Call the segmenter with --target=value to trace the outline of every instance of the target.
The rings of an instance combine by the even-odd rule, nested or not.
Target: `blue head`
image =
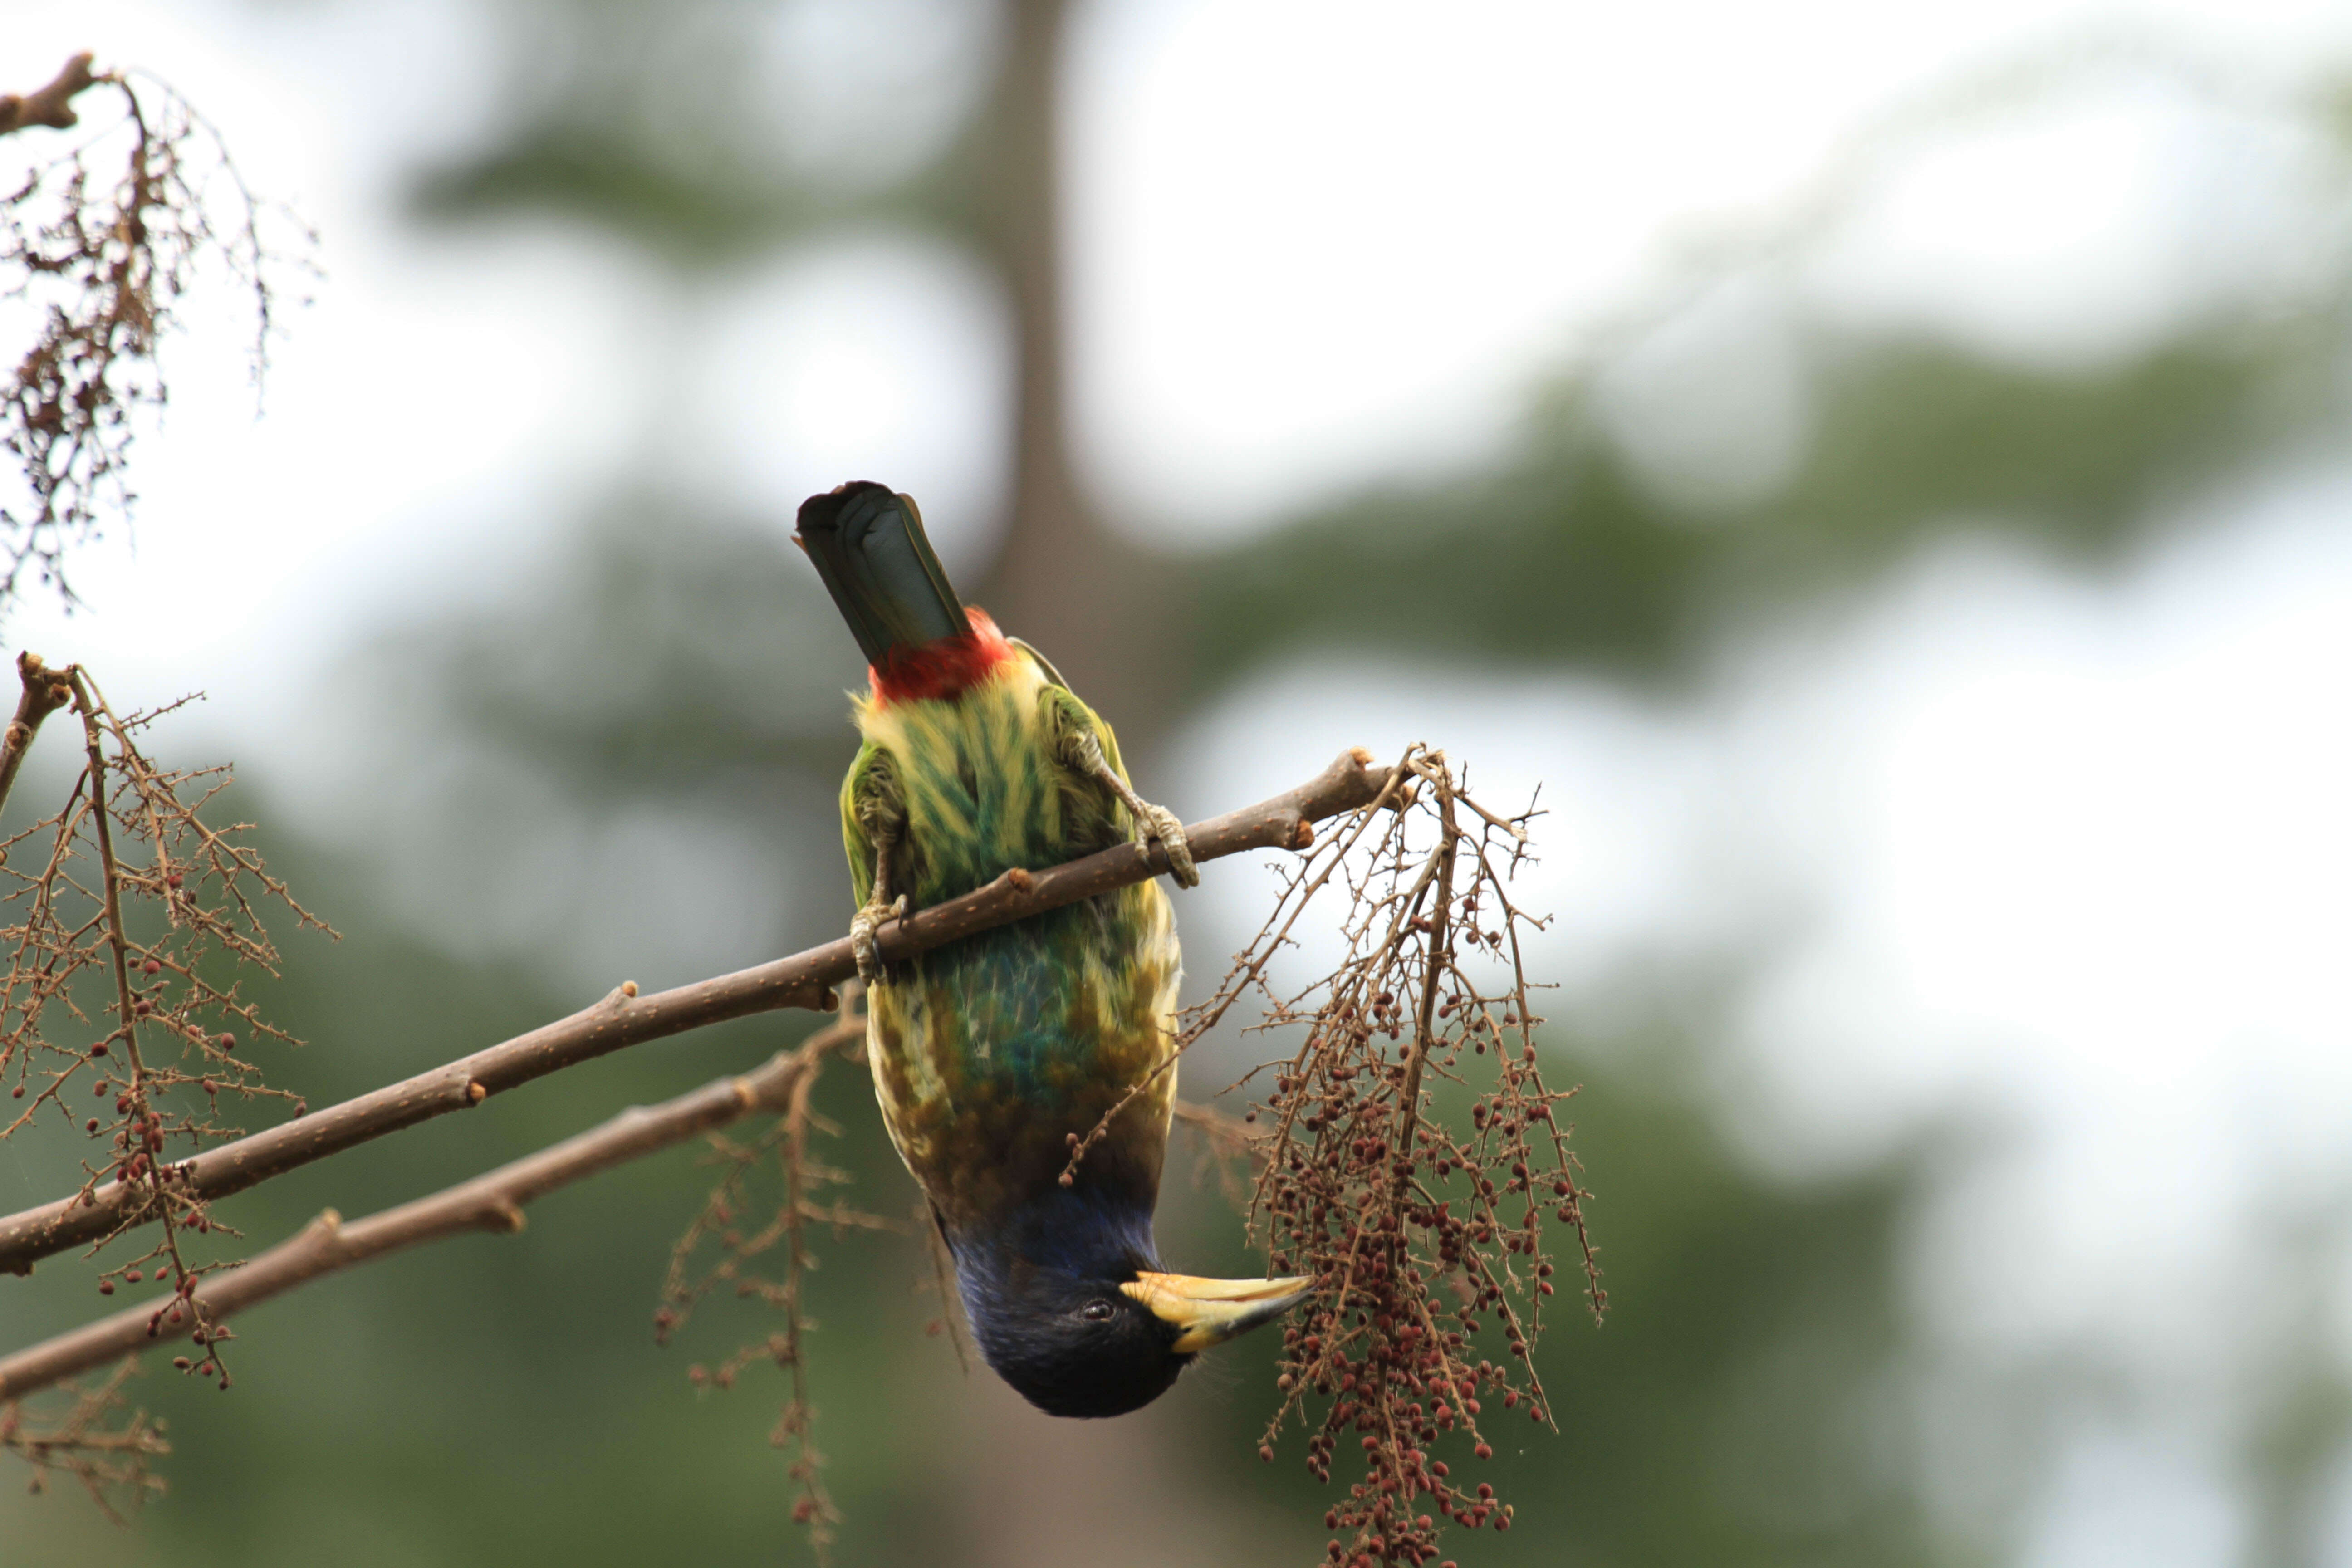
[[[1306,1279],[1222,1281],[1166,1274],[1159,1268],[1149,1204],[1100,1189],[1055,1187],[988,1230],[949,1234],[966,1312],[984,1358],[1016,1391],[1049,1415],[1081,1417],[1118,1415],[1139,1407],[1163,1394],[1203,1349],[1278,1316],[1305,1295]]]

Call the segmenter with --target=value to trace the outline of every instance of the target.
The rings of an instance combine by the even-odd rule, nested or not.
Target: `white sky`
[[[1175,804],[1196,811],[1290,784],[1347,743],[1446,742],[1506,790],[1541,779],[1558,813],[1548,869],[1570,982],[1597,988],[1628,954],[1702,952],[1769,929],[1785,954],[1749,993],[1723,1091],[1767,1157],[1834,1163],[1884,1147],[1954,1106],[1994,1107],[2016,1134],[1954,1189],[1921,1270],[1928,1299],[1992,1211],[2011,1284],[1945,1325],[1990,1354],[2084,1335],[2182,1396],[2223,1384],[2243,1349],[2216,1281],[2264,1207],[2344,1184],[2352,1133],[2346,672],[2352,669],[2352,477],[2323,469],[2231,501],[2238,526],[2158,553],[2110,585],[2067,584],[1980,551],[1939,553],[1858,615],[1741,650],[1693,708],[1662,712],[1591,688],[1535,679],[1465,702],[1451,686],[1279,670],[1205,719]],[[1095,6],[1081,30],[1072,88],[1075,370],[1083,462],[1129,522],[1171,540],[1224,537],[1339,486],[1476,458],[1507,433],[1525,389],[1695,242],[1826,198],[1856,202],[1854,224],[1792,281],[1803,309],[1927,321],[2020,357],[2096,359],[2214,301],[2296,287],[2328,230],[2311,216],[2323,155],[2249,102],[2352,50],[2352,13],[2326,5],[1310,5],[1284,0],[1139,0]],[[292,197],[326,237],[319,303],[297,316],[257,424],[226,324],[196,321],[169,424],[142,448],[141,527],[79,562],[87,615],[25,614],[15,641],[94,664],[127,700],[207,686],[223,734],[253,755],[286,756],[311,673],[351,637],[421,602],[499,593],[536,542],[638,458],[645,426],[778,516],[846,468],[916,476],[955,560],[977,548],[998,479],[1005,346],[982,284],[959,258],[867,235],[679,301],[625,250],[555,229],[427,240],[398,227],[388,181],[422,150],[462,141],[486,97],[465,6],[73,4],[0,5],[10,86],[39,79],[74,47],[150,64],[220,121],[257,187]],[[1626,363],[1612,389],[1627,443],[1655,468],[1766,484],[1804,434],[1769,309],[1702,312]],[[2070,1457],[2032,1562],[2086,1565],[2140,1538],[2182,1565],[2225,1562],[2235,1534],[2211,1432],[2089,1436]],[[2148,37],[2206,72],[2216,94],[2095,62],[2082,89],[1948,132],[1862,139],[1923,90],[2064,37]]]

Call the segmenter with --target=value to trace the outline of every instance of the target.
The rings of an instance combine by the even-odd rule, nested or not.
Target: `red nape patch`
[[[950,698],[967,689],[1014,656],[1014,649],[984,610],[968,605],[965,612],[971,629],[969,634],[893,650],[883,666],[868,666],[869,679],[877,704],[883,706],[907,700]]]

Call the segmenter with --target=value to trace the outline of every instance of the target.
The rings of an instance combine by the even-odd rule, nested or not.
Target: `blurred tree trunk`
[[[1072,8],[1066,0],[1008,0],[1006,52],[978,143],[973,218],[979,239],[1006,280],[1015,339],[1015,412],[1009,523],[999,555],[976,596],[1007,629],[1043,648],[1083,696],[1114,722],[1129,752],[1146,752],[1173,720],[1183,659],[1179,574],[1107,527],[1073,470],[1069,439],[1060,162],[1062,77]]]
[[[1014,340],[1012,484],[1005,536],[986,579],[970,595],[1007,629],[1043,649],[1080,694],[1115,724],[1131,768],[1167,731],[1181,690],[1176,616],[1145,553],[1107,527],[1074,472],[1067,413],[1061,169],[1061,92],[1072,5],[1066,0],[1007,0],[1005,55],[973,144],[977,156],[969,192],[972,235],[1004,279]],[[967,1482],[955,1500],[958,1538],[977,1568],[1060,1560],[1087,1542],[1117,1539],[1148,1521],[1152,1539],[1182,1541],[1167,1527],[1192,1513],[1165,1442],[1168,1421],[1066,1423],[1038,1416],[984,1377],[965,1401]],[[1111,1509],[1073,1507],[1087,1497],[1118,1500]]]

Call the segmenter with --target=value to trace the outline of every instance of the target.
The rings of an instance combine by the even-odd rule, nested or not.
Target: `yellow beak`
[[[1227,1280],[1141,1271],[1136,1280],[1120,1285],[1120,1289],[1149,1308],[1157,1317],[1180,1331],[1172,1348],[1178,1353],[1195,1353],[1274,1320],[1306,1298],[1313,1282],[1307,1276],[1267,1279]]]

